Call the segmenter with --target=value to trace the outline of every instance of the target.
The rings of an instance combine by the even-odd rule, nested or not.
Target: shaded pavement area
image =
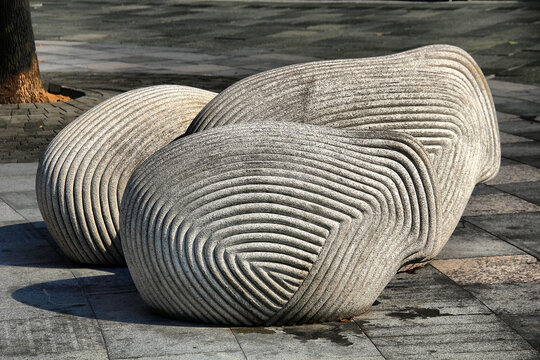
[[[86,94],[67,103],[0,105],[0,358],[5,359],[340,359],[538,359],[540,355],[540,181],[540,81],[538,71],[539,6],[532,2],[414,3],[301,3],[223,2],[125,1],[112,6],[109,1],[31,1],[40,65],[44,81],[82,90]],[[448,43],[464,47],[477,60],[488,77],[497,110],[502,146],[502,168],[497,178],[476,187],[458,227],[436,261],[411,273],[399,273],[388,285],[368,313],[345,322],[286,327],[234,328],[182,323],[153,314],[140,299],[126,268],[90,268],[67,261],[58,251],[43,222],[37,206],[34,187],[36,163],[45,146],[59,130],[90,107],[122,91],[146,85],[169,83],[188,85],[219,91],[246,75],[286,64],[320,59],[382,55],[431,43]]]

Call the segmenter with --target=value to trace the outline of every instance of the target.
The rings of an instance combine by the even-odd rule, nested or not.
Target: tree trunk
[[[0,103],[46,102],[47,97],[41,82],[35,47],[28,0],[0,0]]]

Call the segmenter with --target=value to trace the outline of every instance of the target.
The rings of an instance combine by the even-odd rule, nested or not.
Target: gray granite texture
[[[391,131],[411,135],[420,142],[428,153],[438,182],[438,205],[442,221],[439,225],[438,239],[430,251],[424,254],[426,261],[436,257],[456,227],[475,184],[489,180],[497,174],[500,161],[500,146],[498,126],[490,90],[480,69],[470,55],[457,47],[445,45],[433,45],[389,56],[361,59],[324,61],[288,66],[268,71],[243,79],[220,93],[200,112],[187,130],[188,134],[219,126],[248,122],[266,121],[307,123],[345,129]]]
[[[41,158],[37,172],[36,183],[37,200],[46,225],[58,245],[67,256],[82,263],[105,264],[123,264],[122,246],[118,237],[118,208],[126,184],[135,167],[153,153],[177,137],[183,134],[189,123],[203,106],[214,97],[215,93],[185,86],[163,85],[134,90],[114,97],[91,109],[64,128],[51,142]]]
[[[328,321],[352,317],[368,310],[382,290],[402,265],[431,253],[438,236],[437,188],[428,157],[421,144],[410,136],[393,132],[362,132],[302,124],[270,122],[239,124],[216,128],[180,138],[152,155],[135,170],[127,185],[120,211],[120,230],[127,263],[142,298],[154,309],[180,319],[197,322],[242,325],[290,324]]]

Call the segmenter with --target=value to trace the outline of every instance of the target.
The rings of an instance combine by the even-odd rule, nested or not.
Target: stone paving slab
[[[2,341],[2,351],[3,359],[45,358],[50,359],[55,355],[63,359],[107,359],[107,352],[100,332],[95,320],[86,318],[58,316],[58,317],[23,319],[0,322],[0,329]]]
[[[537,356],[527,342],[518,337],[514,330],[498,317],[492,313],[490,309],[468,292],[429,265],[423,269],[417,270],[416,274],[398,274],[379,297],[380,304],[374,306],[372,311],[354,319],[387,359],[418,358],[501,358],[533,358]]]
[[[209,54],[195,50],[186,50],[174,48],[130,45],[110,45],[65,41],[36,41],[36,48],[42,72],[114,72],[155,73],[174,73],[239,77],[250,75],[256,72],[256,65],[261,63],[261,54],[265,60],[267,68],[283,66],[293,63],[312,61],[315,59],[310,57],[284,55],[280,57],[268,51],[263,54],[258,51],[252,56],[239,56],[235,53],[221,52],[217,55]],[[227,65],[223,64],[224,59],[227,59]]]
[[[256,328],[233,328],[232,330],[247,357],[251,359],[315,359],[324,354],[331,355],[333,359],[385,359],[377,348],[355,322],[351,322],[316,324],[299,326]]]
[[[487,182],[488,185],[494,185],[511,184],[523,182],[535,182],[540,181],[540,169],[532,166],[523,164],[515,165],[502,166],[499,171],[498,175],[493,179]]]
[[[524,283],[533,282],[540,283],[540,264],[534,256],[526,255],[512,255],[504,256],[479,257],[460,259],[436,260],[432,262],[432,266],[447,276],[459,285],[484,284],[511,283]]]
[[[322,59],[379,56],[428,44],[445,43],[462,47],[475,57],[487,76],[523,83],[540,84],[540,62],[538,56],[540,3],[536,2],[449,2],[427,3],[398,1],[392,2],[296,2],[200,1],[124,0],[121,6],[97,6],[92,2],[80,0],[50,0],[32,8],[34,33],[38,43],[50,45],[49,49],[38,48],[43,66],[48,66],[48,71],[63,71],[64,65],[86,67],[94,62],[102,72],[120,68],[141,71],[145,66],[170,68],[175,64],[204,64],[201,68],[181,68],[181,71],[204,73],[210,71],[209,65],[224,67],[213,69],[222,75],[232,74],[242,68],[246,71],[262,71],[280,64],[299,62],[295,57]],[[118,44],[134,47],[157,47],[155,54],[134,49],[129,52],[117,48]],[[58,50],[63,46],[69,46],[72,41],[74,53]],[[149,61],[148,57],[162,58],[164,63]],[[64,55],[76,55],[78,62]],[[174,48],[180,56],[173,58]],[[508,107],[514,103],[508,100]]]
[[[540,211],[540,206],[534,204],[509,194],[503,194],[475,195],[471,196],[466,209],[463,214],[463,216],[474,216],[496,214],[511,214],[525,212],[535,212]]]
[[[466,222],[462,222],[458,226],[445,246],[436,258],[439,259],[455,259],[475,257],[485,257],[501,255],[523,255],[525,252],[478,227]]]
[[[537,225],[540,224],[540,212],[533,212],[529,213],[503,214],[493,215],[489,215],[470,217],[465,218],[466,221],[483,229],[493,235],[511,244],[533,256],[540,259],[540,227]]]
[[[495,185],[496,188],[516,196],[529,202],[540,206],[540,181],[536,181],[534,182],[522,182],[515,184],[505,184]]]
[[[502,149],[504,156],[508,158],[524,164],[530,165],[540,169],[540,142],[525,142],[506,144],[502,144]]]

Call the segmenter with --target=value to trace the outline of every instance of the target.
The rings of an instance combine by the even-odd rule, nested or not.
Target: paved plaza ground
[[[85,95],[66,103],[0,105],[0,359],[433,359],[540,359],[540,55],[540,6],[537,2],[479,1],[455,3],[375,2],[261,2],[257,1],[183,2],[174,0],[118,1],[30,1],[43,81],[83,91]],[[322,59],[384,55],[432,43],[448,43],[462,47],[473,55],[488,77],[497,110],[502,146],[502,168],[496,179],[476,187],[462,219],[442,253],[429,265],[410,273],[397,274],[367,314],[345,322],[286,327],[234,328],[182,323],[153,314],[140,299],[126,268],[104,268],[80,266],[65,259],[54,245],[37,207],[34,185],[37,162],[46,145],[59,130],[90,107],[122,91],[153,84],[183,84],[219,91],[245,76],[283,65]]]

